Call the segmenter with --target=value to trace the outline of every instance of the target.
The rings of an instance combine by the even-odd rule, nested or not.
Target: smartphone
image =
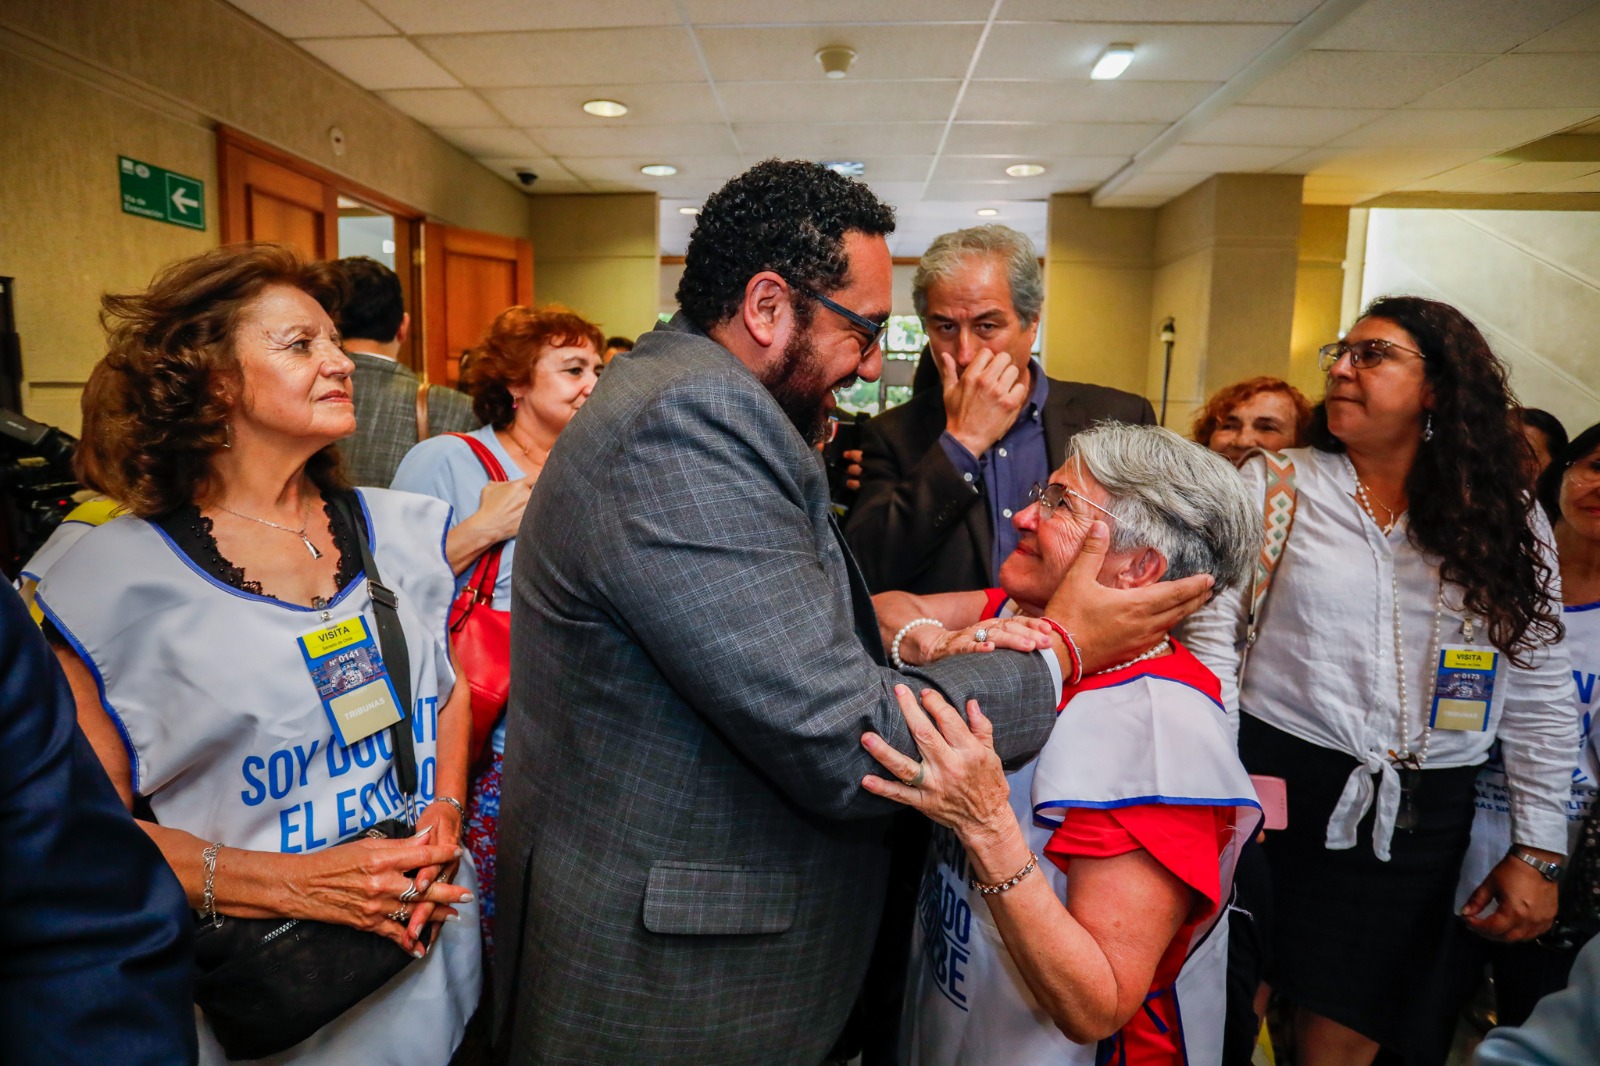
[[[1288,821],[1286,781],[1280,777],[1261,775],[1250,775],[1250,779],[1254,787],[1264,815],[1263,830],[1280,830],[1287,827]]]
[[[832,436],[822,451],[828,478],[830,497],[837,502],[849,504],[855,493],[845,487],[845,468],[850,464],[842,457],[846,450],[858,450],[861,446],[861,423],[853,418],[846,417],[834,419]]]

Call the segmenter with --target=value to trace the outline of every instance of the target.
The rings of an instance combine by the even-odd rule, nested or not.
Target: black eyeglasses
[[[867,339],[861,345],[861,355],[864,359],[872,349],[880,344],[888,328],[888,319],[880,323],[851,310],[810,289],[796,285],[796,289],[826,308],[842,317],[867,335]]]
[[[1350,343],[1341,341],[1326,345],[1319,349],[1319,369],[1325,373],[1330,372],[1342,357],[1349,354],[1352,368],[1359,370],[1376,367],[1386,359],[1393,358],[1393,352],[1407,352],[1415,355],[1420,359],[1426,360],[1426,356],[1419,351],[1380,338]]]

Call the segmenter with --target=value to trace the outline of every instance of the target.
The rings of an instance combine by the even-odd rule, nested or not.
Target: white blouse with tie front
[[[1182,637],[1196,656],[1218,675],[1230,717],[1243,710],[1279,730],[1318,746],[1346,752],[1357,760],[1327,827],[1328,848],[1354,847],[1357,825],[1376,800],[1373,849],[1386,861],[1400,797],[1399,780],[1387,753],[1422,749],[1435,665],[1430,658],[1440,586],[1438,566],[1409,542],[1406,516],[1385,536],[1357,504],[1354,473],[1343,456],[1310,449],[1292,449],[1299,489],[1294,523],[1259,622],[1257,638],[1242,685],[1238,679],[1249,586],[1222,592],[1188,622]],[[1486,731],[1432,730],[1425,769],[1481,764],[1496,736],[1501,740],[1510,787],[1514,843],[1565,853],[1566,810],[1577,737],[1567,649],[1561,642],[1532,652],[1530,668],[1517,668],[1502,654]],[[1475,617],[1467,627],[1461,587],[1446,582],[1439,622],[1439,644],[1489,646],[1487,626]],[[1400,734],[1395,647],[1394,588],[1399,589],[1401,638],[1406,681],[1405,738]],[[1531,516],[1553,574],[1547,593],[1559,604],[1559,578],[1548,525],[1536,506]],[[1265,494],[1265,463],[1257,457],[1240,471],[1258,498]]]

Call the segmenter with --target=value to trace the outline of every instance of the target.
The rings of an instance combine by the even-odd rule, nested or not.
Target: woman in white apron
[[[973,701],[968,721],[933,691],[924,692],[921,709],[903,686],[900,702],[922,755],[918,764],[869,732],[863,742],[895,779],[866,778],[867,790],[921,810],[937,823],[920,893],[902,1051],[910,1063],[961,1066],[1114,1062],[1146,1066],[1219,1061],[1224,1010],[1225,914],[1235,859],[1260,820],[1259,804],[1234,750],[1216,679],[1177,643],[1165,638],[1132,661],[1066,683],[1058,722],[1038,757],[1007,775],[994,752],[990,726]],[[916,665],[953,653],[1030,647],[1048,600],[1082,550],[1106,552],[1098,580],[1115,588],[1210,572],[1221,589],[1244,580],[1261,537],[1261,517],[1227,461],[1163,429],[1107,424],[1075,436],[1066,462],[1015,519],[1022,538],[1000,571],[1002,589],[919,597],[893,592],[874,599],[894,657]],[[1095,523],[1109,524],[1110,550],[1089,536]]]
[[[105,297],[110,349],[86,391],[80,464],[86,483],[122,502],[130,516],[89,532],[46,573],[38,598],[78,701],[80,722],[117,789],[162,851],[201,917],[296,918],[348,925],[391,940],[418,959],[364,1000],[271,1062],[443,1065],[453,1056],[480,993],[472,867],[458,864],[466,748],[464,686],[455,686],[443,628],[453,583],[442,549],[449,509],[437,501],[373,489],[354,494],[341,486],[333,443],[354,429],[348,361],[328,317],[340,290],[326,265],[309,265],[283,245],[221,248],[167,268],[143,294]],[[375,613],[354,522],[363,524],[378,570],[393,590],[407,648],[413,707],[401,708],[376,638]],[[397,787],[392,736],[395,723],[412,731],[418,774],[415,802]],[[410,839],[354,839],[378,821],[415,818]],[[200,1017],[201,1062],[220,1062],[223,1052]],[[432,922],[436,933],[426,951],[418,934]]]

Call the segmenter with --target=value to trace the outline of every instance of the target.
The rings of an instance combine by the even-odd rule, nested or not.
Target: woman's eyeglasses
[[[1034,482],[1029,491],[1028,498],[1030,503],[1037,503],[1047,518],[1070,497],[1100,511],[1112,519],[1119,519],[1118,515],[1066,486],[1058,483],[1051,483],[1045,486]],[[1067,503],[1067,512],[1075,515],[1079,512],[1071,503]]]
[[[1325,373],[1330,372],[1343,356],[1349,355],[1352,368],[1360,370],[1376,367],[1386,359],[1394,357],[1393,352],[1407,352],[1415,355],[1420,359],[1426,360],[1426,356],[1419,351],[1380,338],[1350,343],[1341,341],[1326,345],[1319,349],[1319,369]]]

